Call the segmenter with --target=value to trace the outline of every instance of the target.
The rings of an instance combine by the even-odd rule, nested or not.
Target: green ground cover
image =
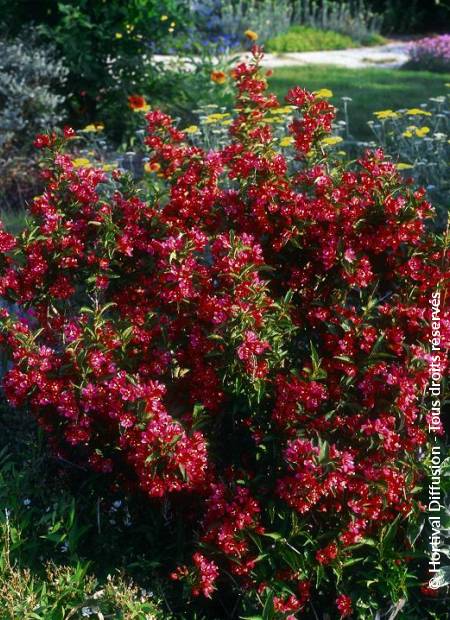
[[[349,104],[350,130],[355,138],[363,140],[371,139],[374,137],[366,121],[374,120],[373,112],[380,110],[408,108],[418,106],[430,97],[438,96],[446,93],[445,83],[450,82],[450,73],[444,74],[393,69],[372,68],[362,69],[350,69],[326,65],[309,65],[307,66],[285,67],[276,69],[270,83],[273,90],[282,98],[288,88],[299,85],[310,90],[318,90],[322,88],[330,88],[334,94],[330,101],[339,108],[342,108],[342,97],[349,97],[353,100]]]

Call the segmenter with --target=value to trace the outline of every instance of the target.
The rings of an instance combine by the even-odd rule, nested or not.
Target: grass
[[[288,90],[297,84],[312,91],[327,88],[331,89],[335,95],[330,100],[337,108],[342,108],[341,97],[351,97],[349,104],[350,132],[356,139],[363,140],[373,139],[373,135],[367,124],[368,120],[374,120],[373,113],[378,110],[415,107],[426,101],[430,97],[446,94],[445,82],[450,82],[450,73],[438,74],[422,71],[401,71],[394,69],[371,68],[363,69],[353,69],[324,65],[303,66],[278,68],[270,80],[270,86],[282,101]],[[342,111],[337,117],[342,119]]]

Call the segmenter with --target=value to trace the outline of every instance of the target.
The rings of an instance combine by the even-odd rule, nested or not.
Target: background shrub
[[[142,92],[143,86],[150,83],[153,73],[153,68],[150,58],[151,54],[162,49],[166,42],[173,38],[175,31],[183,28],[188,17],[187,4],[174,0],[167,0],[162,3],[157,0],[114,2],[91,2],[87,0],[75,2],[49,2],[47,11],[30,7],[30,3],[16,3],[15,8],[9,3],[5,11],[11,20],[11,30],[20,26],[20,15],[25,22],[33,21],[42,38],[55,45],[69,70],[70,119],[79,126],[94,121],[102,120],[116,141],[120,141],[132,121],[124,112],[128,95]],[[23,11],[25,5],[31,10]]]
[[[380,32],[382,24],[382,15],[372,10],[366,0],[294,0],[294,22],[322,30],[335,32],[350,37],[362,44],[371,44],[383,42]]]
[[[65,113],[63,106],[66,99],[63,93],[67,85],[68,71],[63,61],[57,58],[56,49],[50,45],[39,44],[30,32],[14,39],[0,38],[0,198],[2,207],[12,208],[37,192],[36,172],[30,164],[30,156],[33,150],[32,143],[34,134],[48,129],[63,120]]]
[[[331,31],[318,29],[306,26],[292,26],[287,32],[268,40],[266,46],[267,51],[280,53],[299,52],[304,52],[320,50],[334,50],[351,48],[357,46],[356,42],[348,36]]]
[[[207,40],[219,40],[233,47],[242,46],[246,41],[244,33],[250,29],[257,33],[260,42],[264,42],[270,37],[287,30],[291,23],[293,9],[289,2],[280,2],[280,0],[238,0],[234,2],[227,2],[223,0],[197,0],[191,3],[195,24],[200,34],[200,40],[203,40],[202,32],[207,36]]]

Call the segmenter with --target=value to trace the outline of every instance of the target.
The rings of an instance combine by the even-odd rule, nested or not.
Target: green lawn
[[[339,108],[342,108],[341,97],[347,96],[353,98],[350,104],[350,131],[356,139],[370,139],[373,135],[366,122],[373,118],[373,112],[378,110],[416,107],[430,97],[442,95],[450,91],[444,84],[450,82],[450,73],[437,73],[376,68],[360,69],[350,69],[325,65],[310,65],[301,67],[285,67],[276,69],[270,81],[271,87],[282,100],[288,89],[296,85],[312,90],[329,87],[335,95],[330,101]]]

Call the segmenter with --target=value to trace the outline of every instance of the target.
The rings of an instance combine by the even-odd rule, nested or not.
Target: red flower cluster
[[[441,347],[449,346],[450,320],[443,301],[449,275],[438,238],[426,230],[426,221],[433,213],[422,192],[405,185],[381,151],[368,152],[352,167],[328,158],[318,143],[330,129],[334,111],[327,103],[300,89],[293,89],[287,100],[298,109],[291,128],[297,150],[292,161],[278,151],[271,127],[270,110],[278,105],[259,67],[260,53],[256,48],[254,63],[240,65],[232,72],[239,93],[228,146],[214,153],[192,145],[169,117],[156,110],[147,114],[150,161],[161,172],[148,200],[143,200],[126,175],[74,167],[63,147],[72,134],[39,136],[36,143],[47,155],[46,191],[31,204],[32,225],[17,239],[0,229],[0,295],[12,305],[1,313],[2,344],[12,362],[3,382],[10,403],[28,406],[51,439],[54,450],[111,475],[118,485],[141,489],[152,499],[177,494],[197,518],[203,552],[193,555],[193,568],[181,567],[173,575],[191,580],[192,593],[211,596],[216,583],[232,572],[249,591],[273,595],[274,612],[282,618],[306,608],[319,574],[341,570],[341,561],[359,552],[356,543],[376,538],[387,523],[418,514],[417,485],[424,473],[419,457],[427,441],[427,410],[422,397],[428,381],[430,300],[433,290],[441,293]],[[351,613],[351,600],[341,594],[336,603],[343,618]],[[397,544],[407,546],[404,533]]]

